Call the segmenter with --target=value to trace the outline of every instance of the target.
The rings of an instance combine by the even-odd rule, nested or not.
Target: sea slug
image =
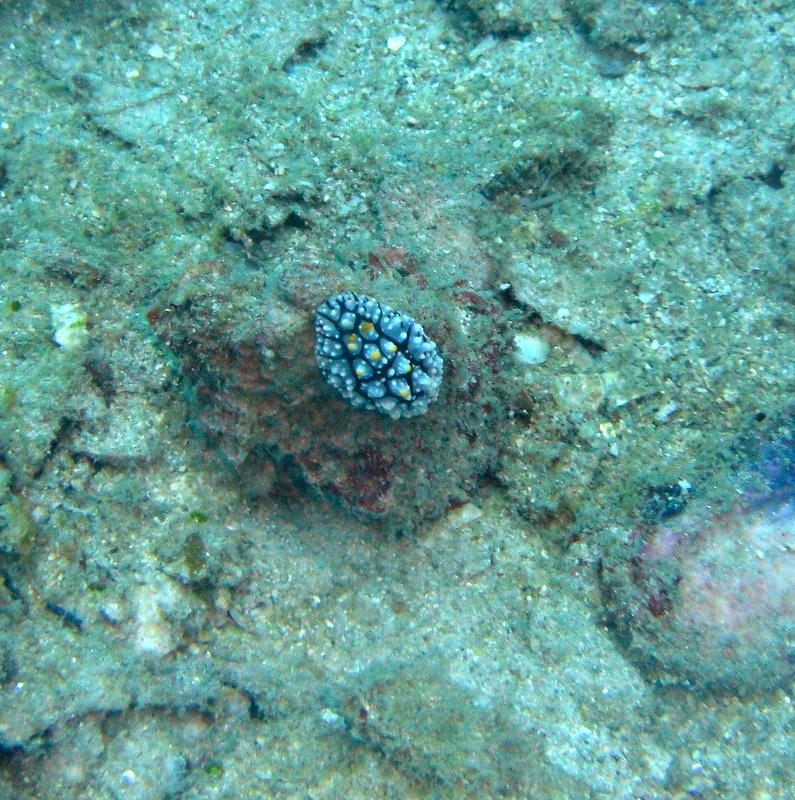
[[[327,382],[355,407],[378,411],[395,419],[424,414],[438,395],[443,375],[443,360],[435,344],[413,318],[368,296],[346,291],[329,298],[317,309],[315,321],[317,363]]]

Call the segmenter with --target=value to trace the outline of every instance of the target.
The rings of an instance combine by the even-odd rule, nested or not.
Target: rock
[[[362,272],[356,273],[356,292],[375,295],[421,320],[448,364],[437,400],[424,416],[392,420],[371,411],[353,408],[327,385],[317,365],[314,350],[314,310],[326,297],[345,288],[335,270],[317,265],[301,265],[276,271],[265,281],[232,275],[224,265],[211,270],[195,269],[148,316],[161,339],[177,356],[184,374],[192,384],[191,413],[194,423],[238,475],[243,493],[252,498],[283,496],[304,487],[366,520],[377,521],[389,530],[410,529],[424,519],[441,515],[450,504],[468,501],[482,476],[496,466],[501,445],[500,431],[508,424],[507,401],[514,376],[506,318],[499,306],[477,291],[456,286],[449,290],[432,290],[418,270],[377,282]],[[383,286],[391,286],[391,295],[384,295]]]
[[[622,532],[619,545],[608,549],[602,565],[602,587],[611,618],[632,659],[654,677],[700,689],[735,692],[742,695],[775,688],[795,676],[795,505],[793,499],[794,486],[790,483],[783,488],[771,486],[761,497],[748,495],[722,513],[703,503],[657,525],[642,525],[630,532]]]

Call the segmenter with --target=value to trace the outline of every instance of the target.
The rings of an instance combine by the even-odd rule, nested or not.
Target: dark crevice
[[[116,385],[114,372],[111,363],[99,353],[93,353],[84,361],[84,366],[92,382],[99,392],[105,402],[106,408],[110,406],[116,394]]]
[[[111,129],[103,125],[95,120],[90,112],[85,112],[84,117],[85,127],[89,130],[93,131],[99,138],[115,142],[125,149],[130,150],[138,149],[138,144],[123,137]]]
[[[766,172],[757,176],[764,184],[773,189],[778,190],[784,188],[784,183],[782,179],[785,172],[785,167],[778,162],[773,162]]]
[[[74,419],[65,417],[61,419],[59,426],[53,437],[41,463],[32,476],[36,479],[41,477],[47,465],[60,447],[72,431],[77,427],[78,423]]]
[[[602,344],[596,340],[584,336],[583,334],[570,334],[573,338],[579,344],[592,356],[598,356],[607,351],[607,348]]]
[[[0,579],[3,583],[10,596],[21,603],[26,607],[27,606],[27,602],[22,592],[17,586],[9,573],[6,569],[0,569]]]
[[[539,312],[525,304],[517,298],[512,287],[508,287],[499,293],[505,307],[514,308],[524,312],[524,321],[533,327],[545,327],[553,330],[562,336],[573,340],[594,357],[600,356],[607,351],[607,347],[597,340],[590,338],[578,333],[572,333],[561,327],[546,320]]]
[[[47,602],[44,607],[56,616],[61,619],[65,626],[70,628],[78,632],[82,632],[83,620],[76,614],[72,611],[56,603]]]
[[[284,220],[283,227],[298,229],[305,229],[311,226],[310,225],[309,221],[292,210]]]
[[[318,57],[320,51],[325,48],[329,40],[329,35],[326,31],[313,36],[309,36],[299,41],[291,54],[282,64],[282,70],[286,73],[290,73],[295,67]]]

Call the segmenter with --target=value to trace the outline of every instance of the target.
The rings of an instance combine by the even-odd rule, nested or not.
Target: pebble
[[[405,36],[401,35],[390,36],[387,40],[387,49],[391,52],[396,52],[400,50],[405,44],[407,40]]]
[[[514,355],[519,362],[530,365],[538,365],[545,362],[550,350],[549,344],[542,338],[538,336],[530,334],[519,333],[514,337],[514,341],[516,348]]]
[[[87,315],[75,302],[50,306],[50,315],[53,330],[53,341],[64,350],[69,351],[80,350],[88,340]]]

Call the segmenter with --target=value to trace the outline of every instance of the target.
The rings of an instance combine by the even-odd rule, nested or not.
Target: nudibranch
[[[317,308],[315,322],[317,363],[327,382],[355,407],[384,413],[394,419],[423,415],[438,396],[443,374],[443,359],[435,344],[413,318],[368,296],[346,291],[329,298]]]

